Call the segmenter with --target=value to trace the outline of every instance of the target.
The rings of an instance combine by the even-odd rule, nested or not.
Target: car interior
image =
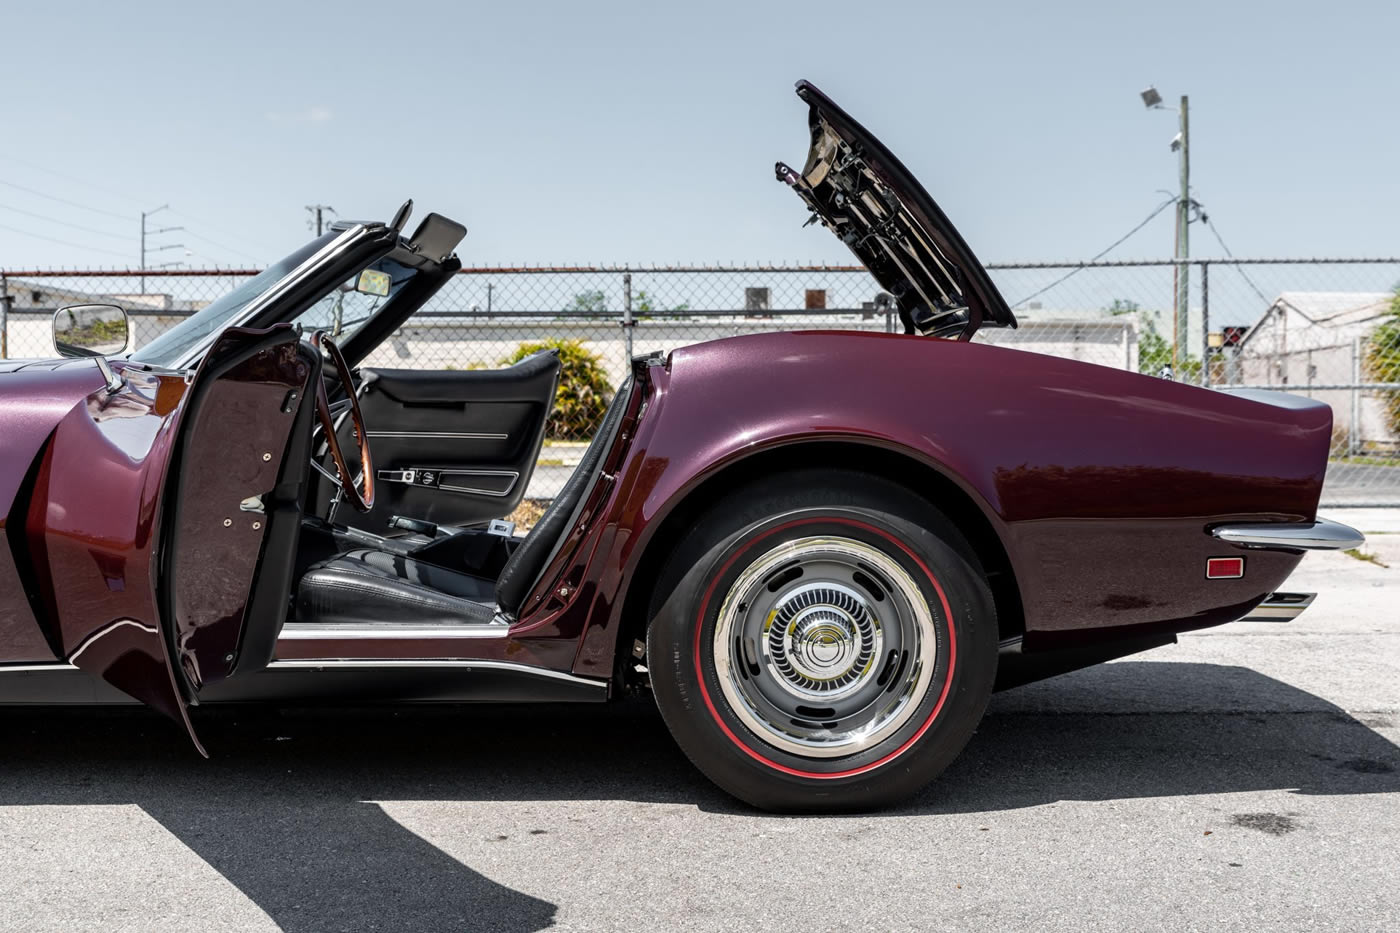
[[[630,378],[618,389],[576,469],[526,536],[505,519],[522,503],[539,457],[562,368],[556,350],[541,351],[503,368],[488,370],[354,368],[426,303],[461,265],[454,252],[467,228],[438,214],[429,214],[410,237],[401,235],[411,201],[388,224],[343,222],[287,260],[255,287],[243,286],[182,324],[195,333],[157,338],[136,354],[136,364],[191,368],[203,353],[212,358],[229,324],[256,329],[291,323],[298,331],[241,332],[259,346],[301,340],[299,352],[310,373],[274,489],[244,501],[268,522],[248,615],[261,620],[237,663],[254,667],[272,658],[278,629],[371,626],[401,633],[406,627],[467,626],[503,635],[580,515],[625,417],[633,392]],[[210,365],[198,365],[193,404],[218,377]],[[227,447],[237,438],[208,439]]]
[[[488,505],[452,502],[437,507],[436,514],[457,512],[477,521],[448,525],[396,513],[387,516],[384,533],[365,529],[363,520],[379,508],[356,516],[360,521],[353,525],[308,516],[304,519],[298,561],[299,571],[291,620],[293,624],[332,625],[503,625],[514,619],[538,576],[558,550],[568,529],[573,526],[623,421],[631,394],[630,379],[615,395],[598,430],[568,481],[527,535],[515,536],[511,524],[487,518]],[[505,503],[519,501],[534,464],[541,429],[535,426],[530,457],[514,462],[516,494],[495,496],[497,514],[509,514]],[[434,497],[477,496],[474,492],[457,493],[440,485],[415,487],[426,510],[434,509]],[[503,372],[513,379],[512,369],[551,367],[557,374],[558,360],[551,351],[542,362],[532,357]],[[385,448],[400,451],[409,459],[421,457],[411,445]]]
[[[527,535],[518,536],[507,518],[523,500],[541,449],[560,376],[558,352],[546,349],[500,369],[481,370],[358,368],[338,382],[334,366],[323,366],[334,431],[314,426],[287,622],[291,626],[404,625],[503,626],[518,614],[526,596],[576,520],[622,422],[631,393],[630,380],[617,391],[598,430],[569,479]],[[452,252],[466,228],[431,213],[418,231],[368,266],[355,287],[341,286],[296,318],[305,328],[322,327],[342,337],[349,357],[363,360],[459,266]],[[354,451],[361,422],[372,466],[373,502],[365,511],[348,504],[331,449]],[[362,307],[366,289],[389,299]],[[402,215],[390,227],[402,227]]]

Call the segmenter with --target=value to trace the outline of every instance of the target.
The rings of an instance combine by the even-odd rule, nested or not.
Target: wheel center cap
[[[790,623],[785,641],[786,653],[794,668],[805,677],[820,681],[831,680],[847,673],[860,653],[861,635],[853,619],[843,612],[831,606],[817,605],[805,609]]]

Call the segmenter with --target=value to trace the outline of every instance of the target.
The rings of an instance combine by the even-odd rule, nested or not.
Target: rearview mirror
[[[52,323],[53,339],[56,351],[63,357],[101,357],[119,353],[126,349],[129,339],[129,326],[126,312],[120,307],[114,305],[89,304],[65,307],[55,312]]]
[[[370,269],[366,269],[361,272],[357,281],[356,290],[361,293],[379,297],[387,297],[390,292],[392,282],[391,277],[388,273]]]

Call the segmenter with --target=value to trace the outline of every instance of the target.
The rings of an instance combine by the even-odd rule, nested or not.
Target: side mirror
[[[65,307],[55,312],[52,323],[53,339],[56,351],[63,357],[103,357],[119,353],[126,349],[129,341],[129,326],[126,312],[116,305],[88,304]]]

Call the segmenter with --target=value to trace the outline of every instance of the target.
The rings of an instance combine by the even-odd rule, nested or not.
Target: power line
[[[212,239],[186,229],[185,231],[186,236],[192,237],[249,260],[255,263],[261,263],[261,260],[249,254],[233,248]],[[178,214],[178,212],[172,209],[171,213]]]
[[[52,201],[95,213],[130,221],[130,216],[86,205],[49,194],[11,182],[0,180],[0,184]]]
[[[138,203],[148,203],[152,198],[136,198],[128,194],[116,191],[72,175],[35,163],[20,159],[8,154],[0,153],[0,159],[14,163],[100,192],[109,196]]]
[[[249,245],[254,245],[262,248],[264,244],[254,239],[214,224],[201,217],[194,216],[183,210],[172,207],[169,212],[188,221],[195,222],[208,229],[213,229],[222,235],[239,240]]]
[[[94,207],[50,194],[12,182],[0,180],[0,184],[52,201],[95,213],[130,221],[130,216]],[[108,195],[137,203],[143,203],[138,199],[91,183],[67,174],[59,172],[7,155],[0,155],[5,159],[93,189]],[[171,213],[199,223],[205,227],[250,244],[255,243],[252,239],[222,228],[178,209],[170,208]],[[255,261],[259,261],[253,256],[203,236],[191,234],[209,243],[234,254]],[[89,229],[55,220],[53,222],[94,232]],[[42,219],[53,219],[35,214],[29,214]],[[9,208],[21,213],[26,213],[18,208]],[[103,235],[113,236],[117,235],[103,232]]]
[[[1167,207],[1177,202],[1177,198],[1174,196],[1159,205],[1143,220],[1109,246],[1085,262],[1090,264],[1101,258],[1120,245],[1144,227]],[[1083,270],[1084,266],[1080,266],[1073,269],[1058,279],[1046,286],[1014,303],[1012,307],[1017,307],[1038,296],[1056,287]]]
[[[128,254],[98,247],[87,246],[69,241],[34,233],[29,231],[0,224],[1,229],[35,239],[39,239],[87,251],[98,252],[130,260]]]
[[[0,203],[0,209],[6,210],[74,229],[94,234],[125,240],[130,240],[130,234],[118,234],[64,221],[38,213]]]
[[[1219,233],[1208,214],[1202,213],[1202,218],[1229,259],[1235,259],[1233,254]],[[1233,264],[1236,270],[1265,305],[1271,305],[1270,301],[1252,279],[1239,264]]]

